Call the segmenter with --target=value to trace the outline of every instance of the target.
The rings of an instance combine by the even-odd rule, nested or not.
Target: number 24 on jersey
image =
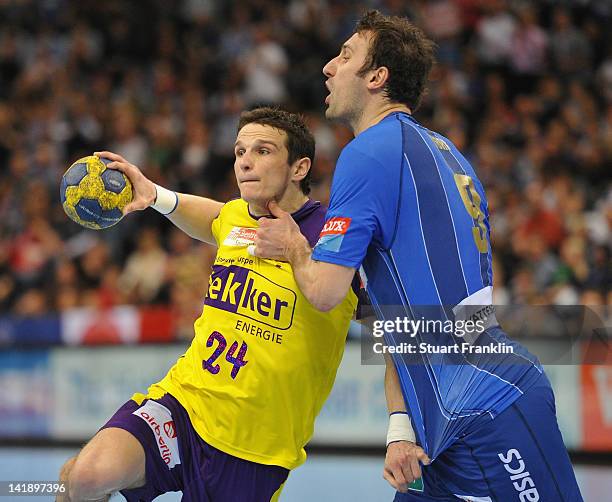
[[[216,343],[218,344],[210,357],[202,361],[202,365],[203,369],[208,371],[213,374],[217,374],[221,370],[221,366],[214,363],[225,350],[227,346],[227,341],[223,335],[217,331],[213,331],[206,342],[206,347],[212,347]],[[238,342],[235,340],[225,354],[225,361],[232,365],[231,374],[232,379],[236,378],[240,369],[246,365],[248,361],[244,359],[248,346],[244,341],[238,350]]]

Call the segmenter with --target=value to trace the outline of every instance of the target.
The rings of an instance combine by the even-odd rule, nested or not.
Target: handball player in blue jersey
[[[489,218],[485,193],[474,169],[447,138],[420,125],[411,114],[418,107],[433,60],[434,46],[421,31],[405,19],[368,11],[358,23],[354,33],[324,68],[328,92],[326,117],[346,123],[356,135],[339,156],[334,176],[326,224],[313,250],[289,216],[273,202],[268,206],[275,217],[260,224],[252,253],[258,256],[283,257],[289,261],[301,291],[319,310],[331,310],[346,294],[356,269],[362,268],[367,289],[388,347],[403,345],[402,319],[452,322],[479,319],[479,330],[469,336],[455,331],[435,333],[437,338],[428,338],[421,328],[410,341],[436,341],[439,348],[467,347],[468,351],[446,355],[424,352],[416,355],[388,354],[385,388],[390,416],[384,476],[397,491],[396,501],[578,501],[582,499],[557,423],[552,388],[537,359],[506,336],[495,319],[492,303],[492,278]],[[493,345],[507,347],[501,355],[474,355],[469,349]]]

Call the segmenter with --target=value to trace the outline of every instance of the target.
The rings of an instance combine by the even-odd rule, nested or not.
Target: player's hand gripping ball
[[[122,210],[133,198],[132,186],[129,180],[121,171],[106,168],[110,160],[93,156],[89,156],[80,159],[71,165],[62,178],[60,188],[60,195],[63,208],[67,215],[75,222],[85,227],[98,230],[107,228],[119,222],[123,216]]]

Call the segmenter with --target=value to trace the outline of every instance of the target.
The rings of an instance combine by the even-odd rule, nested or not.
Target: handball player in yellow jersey
[[[241,114],[235,146],[235,175],[242,198],[223,204],[206,198],[172,192],[149,181],[138,168],[111,151],[95,154],[113,161],[109,166],[125,173],[134,185],[134,200],[126,207],[125,212],[153,207],[193,238],[219,246],[201,316],[195,323],[195,337],[191,345],[161,381],[151,386],[146,395],[136,394],[122,406],[83,449],[63,466],[60,477],[69,486],[64,500],[106,500],[111,493],[120,490],[128,501],[149,501],[167,491],[183,491],[183,500],[238,502],[276,501],[290,470],[305,462],[304,446],[312,435],[315,419],[331,389],[343,352],[346,335],[358,299],[351,289],[341,303],[326,314],[315,309],[299,291],[289,263],[252,257],[247,248],[252,245],[259,219],[269,217],[268,204],[272,199],[292,216],[309,242],[314,245],[324,224],[325,208],[308,198],[314,138],[299,116],[278,109],[260,108]]]

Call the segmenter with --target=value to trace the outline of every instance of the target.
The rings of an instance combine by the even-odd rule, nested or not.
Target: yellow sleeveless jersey
[[[224,452],[250,461],[293,469],[305,461],[304,446],[313,434],[315,419],[332,387],[343,352],[350,320],[356,308],[357,298],[352,288],[342,303],[326,314],[316,310],[300,292],[289,264],[250,256],[246,246],[252,243],[258,223],[249,213],[247,203],[240,198],[225,204],[212,226],[218,249],[202,314],[195,323],[195,337],[190,347],[161,382],[149,388],[149,397],[156,398],[167,392],[174,396],[186,410],[197,433],[208,443]],[[313,246],[324,223],[325,208],[310,200],[292,216]]]

